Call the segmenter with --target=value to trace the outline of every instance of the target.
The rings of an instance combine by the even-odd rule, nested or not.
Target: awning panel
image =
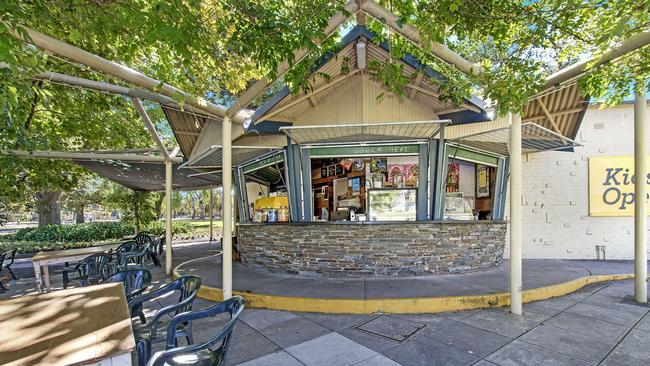
[[[132,189],[142,191],[165,191],[165,164],[154,162],[127,162],[107,160],[101,161],[95,160],[93,161],[73,161],[79,165],[93,171],[101,176]],[[181,164],[173,164],[172,185],[174,190],[186,190],[201,189],[209,187],[213,187],[221,184],[221,174],[204,174],[196,176],[191,176],[197,172],[186,169],[178,169]]]
[[[219,145],[214,145],[201,154],[188,161],[184,166],[190,168],[211,169],[217,169],[222,167],[222,147]],[[232,166],[238,166],[275,151],[279,151],[280,150],[276,147],[244,146],[232,146]]]
[[[302,126],[285,126],[280,128],[280,131],[289,136],[294,143],[299,144],[318,143],[316,142],[329,143],[362,142],[377,141],[406,140],[425,140],[433,138],[437,135],[441,127],[451,122],[448,120],[433,120],[431,121],[397,122],[358,124],[332,125]]]
[[[570,148],[582,145],[570,139],[532,122],[522,123],[522,153],[532,153]],[[459,137],[447,141],[454,146],[464,147],[495,154],[505,157],[509,155],[509,147],[508,149],[510,128],[508,127],[503,127],[483,132]]]

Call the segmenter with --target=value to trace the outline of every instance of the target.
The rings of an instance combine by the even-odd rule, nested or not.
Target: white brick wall
[[[633,137],[633,126],[634,120],[633,105],[626,104],[607,109],[601,109],[597,106],[591,106],[586,114],[576,139],[583,147],[576,148],[574,153],[566,152],[548,152],[528,155],[523,157],[523,185],[522,189],[523,217],[523,258],[553,258],[596,259],[595,245],[605,245],[607,259],[632,259],[634,250],[634,236],[633,217],[588,217],[588,158],[594,156],[633,155],[634,150]],[[506,205],[506,217],[510,213]]]

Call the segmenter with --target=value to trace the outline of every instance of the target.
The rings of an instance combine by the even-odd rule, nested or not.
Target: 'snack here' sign
[[[634,192],[634,185],[636,181],[636,177],[634,171],[634,160],[633,156],[608,156],[604,157],[593,157],[589,159],[589,216],[634,216],[634,204],[636,200]],[[650,183],[650,174],[643,179],[644,184]]]

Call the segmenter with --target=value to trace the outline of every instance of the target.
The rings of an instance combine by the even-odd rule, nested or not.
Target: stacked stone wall
[[[430,222],[365,224],[357,223],[342,224],[334,223],[243,224],[238,227],[237,248],[245,265],[272,271],[311,276],[335,277],[412,276],[478,271],[496,267],[502,263],[507,226],[506,222]]]

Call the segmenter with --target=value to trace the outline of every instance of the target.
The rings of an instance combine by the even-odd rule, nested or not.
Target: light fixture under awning
[[[580,146],[580,144],[564,136],[532,122],[522,124],[521,128],[522,142],[522,153],[526,154],[547,151],[558,150]],[[510,127],[503,127],[487,131],[459,137],[448,141],[448,143],[454,146],[470,148],[481,151],[499,155],[504,157],[509,155],[509,139]]]
[[[295,144],[326,143],[366,142],[375,141],[416,140],[427,140],[435,137],[443,126],[450,124],[451,120],[434,120],[430,121],[398,122],[377,123],[332,125],[290,126],[280,127],[280,131],[289,137]]]

